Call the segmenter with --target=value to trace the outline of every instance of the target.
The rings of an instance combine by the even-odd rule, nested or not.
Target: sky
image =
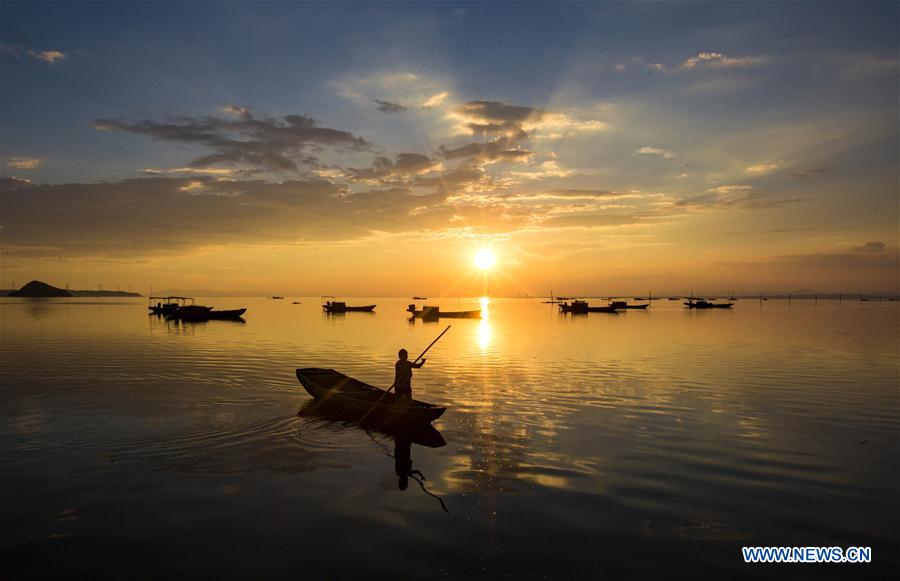
[[[895,292],[899,285],[898,3],[803,2],[477,3],[262,3],[21,3],[0,3],[0,288],[37,279],[72,288],[203,289],[306,295],[520,295],[722,291],[749,293],[805,289],[823,292]],[[497,256],[494,268],[478,271],[472,258],[482,250]]]

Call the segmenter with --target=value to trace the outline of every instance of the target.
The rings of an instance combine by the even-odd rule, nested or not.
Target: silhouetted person
[[[395,437],[394,457],[395,461],[395,472],[398,477],[398,489],[402,491],[407,489],[408,485],[408,477],[418,475],[424,477],[419,470],[412,470],[411,449],[411,440],[401,437]]]
[[[413,368],[421,368],[427,360],[423,359],[420,363],[412,363],[408,361],[408,354],[405,349],[401,349],[398,353],[399,360],[395,364],[395,378],[394,383],[396,392],[398,396],[406,400],[411,400],[412,396],[411,381]]]

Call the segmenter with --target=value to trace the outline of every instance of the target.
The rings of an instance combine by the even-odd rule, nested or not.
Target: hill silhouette
[[[41,281],[33,280],[19,289],[8,294],[8,296],[17,297],[71,297],[71,293],[66,290],[55,287]]]

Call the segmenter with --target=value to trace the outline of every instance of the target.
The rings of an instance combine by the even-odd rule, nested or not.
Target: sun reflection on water
[[[479,299],[481,310],[481,319],[477,331],[477,339],[479,347],[482,352],[485,352],[492,342],[492,329],[489,320],[489,308],[490,298],[485,296]]]

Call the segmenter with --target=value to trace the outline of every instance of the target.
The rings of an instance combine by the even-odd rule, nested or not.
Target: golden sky
[[[74,288],[201,289],[289,294],[440,295],[595,294],[707,291],[770,292],[794,290],[891,292],[898,288],[898,78],[896,6],[753,5],[644,3],[640,5],[529,5],[513,16],[491,5],[276,5],[257,10],[243,4],[172,6],[107,12],[102,23],[80,8],[61,20],[45,18],[50,7],[2,5],[2,189],[0,193],[0,287],[37,279]],[[498,261],[486,274],[472,266],[476,252],[491,250]]]

